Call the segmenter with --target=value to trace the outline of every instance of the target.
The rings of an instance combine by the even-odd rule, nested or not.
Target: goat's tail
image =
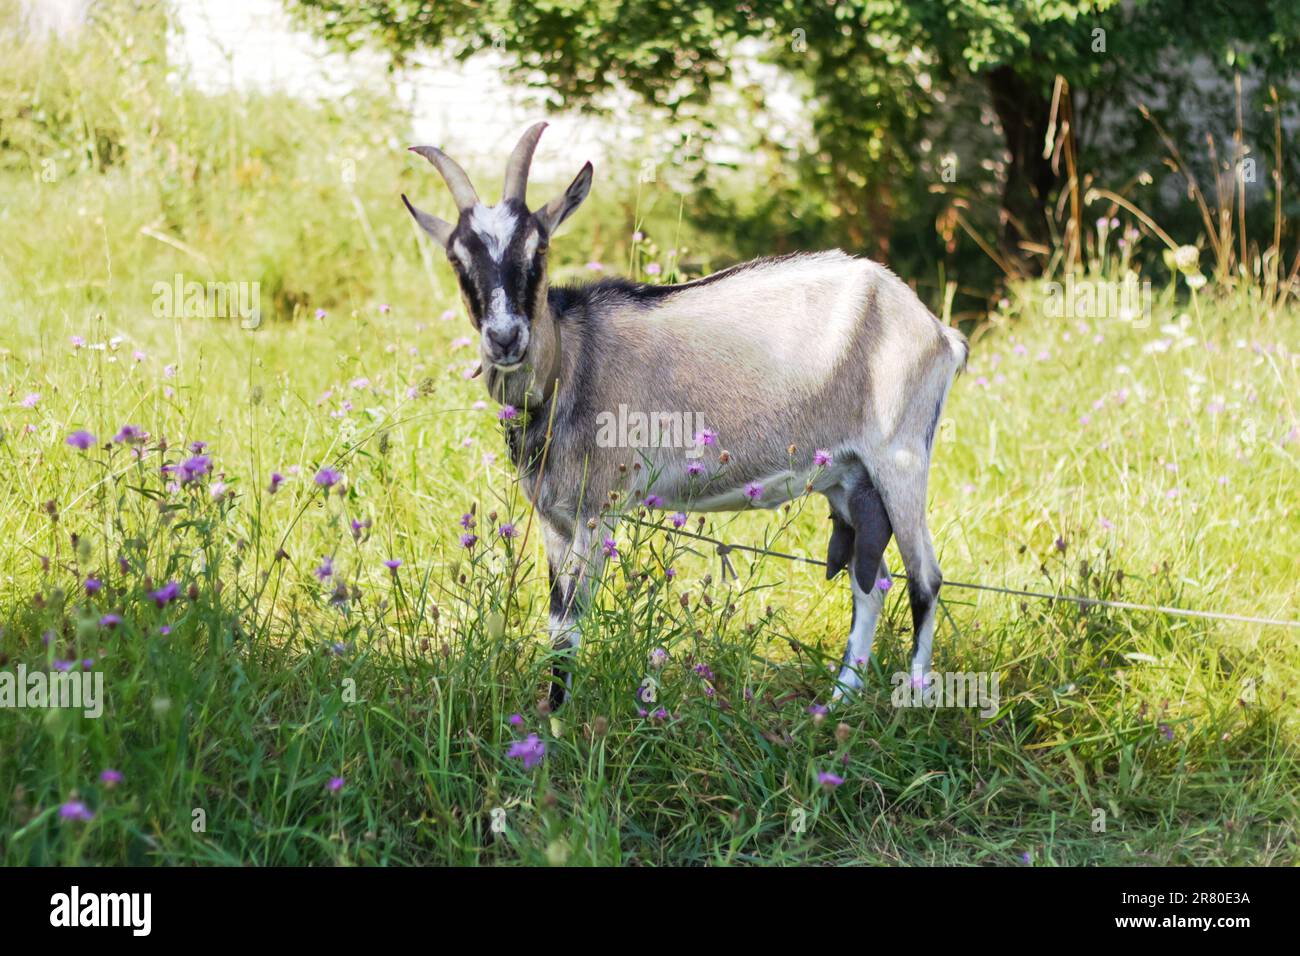
[[[969,345],[967,339],[956,327],[942,326],[941,330],[945,341],[952,353],[952,362],[946,373],[926,437],[928,451],[932,453],[936,435],[951,386],[956,377],[965,369],[969,351]]]
[[[955,327],[951,326],[942,326],[942,333],[953,353],[955,362],[953,373],[954,377],[965,369],[969,353],[969,344],[966,336]]]

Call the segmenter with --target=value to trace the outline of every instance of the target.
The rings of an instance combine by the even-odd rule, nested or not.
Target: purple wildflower
[[[544,742],[540,740],[537,734],[533,733],[523,740],[513,742],[507,753],[507,758],[521,759],[525,769],[531,769],[539,764],[544,759],[546,750]]]
[[[811,704],[807,709],[807,711],[810,715],[824,717],[828,712],[827,706],[822,704]]]
[[[892,579],[888,577],[881,577],[876,582],[876,588],[882,592],[886,592],[892,588]]]
[[[204,455],[195,455],[181,462],[177,467],[176,472],[182,484],[188,484],[199,479],[210,471],[211,459]]]
[[[84,430],[77,430],[69,434],[65,440],[68,445],[83,451],[87,450],[96,443],[96,439],[94,435],[88,431]]]
[[[101,590],[103,585],[101,580],[93,577],[89,577],[84,581],[84,586],[87,594],[93,595],[97,593]]]
[[[711,446],[716,443],[717,433],[709,429],[703,429],[694,436],[694,443],[698,446]]]
[[[29,393],[19,403],[21,407],[30,409],[35,407],[39,403],[41,396],[39,393]]]
[[[469,530],[475,527],[476,519],[472,513],[467,512],[463,514],[459,520],[461,527],[467,530]]]
[[[330,792],[335,793],[339,792],[343,787],[345,783],[345,779],[341,776],[336,776],[329,779],[327,783],[326,787]]]
[[[334,569],[331,557],[326,556],[323,560],[321,565],[313,571],[314,573],[322,582],[334,575]]]
[[[507,404],[501,407],[498,412],[498,418],[503,421],[507,421],[514,420],[518,414],[518,410],[512,405]]]
[[[161,588],[149,593],[149,597],[155,602],[158,608],[163,608],[178,597],[180,592],[180,587],[178,583],[174,581],[170,581]]]
[[[114,787],[122,782],[123,776],[118,770],[111,768],[106,768],[99,776],[100,782],[110,788]]]
[[[520,713],[513,713],[508,719],[509,723],[515,728],[522,727],[524,723],[524,719]]]
[[[655,494],[648,494],[644,500],[645,506],[651,508],[661,508],[664,503],[663,499],[659,496]]]
[[[285,480],[284,476],[277,472],[273,472],[270,478],[269,493],[274,494],[276,493],[279,487]]]
[[[817,774],[818,783],[827,789],[834,789],[844,783],[844,778],[838,775],[828,771],[822,771]]]
[[[816,449],[814,455],[814,464],[819,467],[824,467],[830,465],[832,461],[832,456],[828,449]]]
[[[122,623],[122,619],[120,615],[113,613],[109,613],[102,616],[98,623],[101,628],[113,629]]]
[[[617,558],[619,553],[617,549],[615,541],[612,537],[606,537],[602,544],[602,551],[605,557],[610,558]]]
[[[94,818],[94,814],[81,800],[69,800],[61,805],[59,809],[59,815],[61,819],[88,822]]]
[[[689,462],[686,468],[687,476],[697,476],[703,473],[704,469],[703,463],[697,460]]]
[[[761,484],[757,482],[750,482],[744,487],[744,495],[752,501],[757,501],[762,495],[764,490]]]
[[[681,528],[687,523],[687,515],[683,512],[676,512],[671,519],[674,528]]]
[[[390,558],[384,561],[383,563],[385,567],[394,572],[402,565],[401,559]]]
[[[468,532],[460,536],[460,542],[462,547],[468,549],[472,549],[478,541],[478,536]]]
[[[128,424],[122,427],[113,438],[113,441],[117,443],[136,444],[144,442],[148,438],[148,434],[139,426]]]
[[[327,466],[321,468],[316,474],[314,479],[316,484],[328,490],[336,484],[342,479],[342,474],[335,469]]]
[[[498,530],[499,535],[503,538],[508,539],[513,539],[519,536],[519,532],[515,525],[511,523],[503,523]]]

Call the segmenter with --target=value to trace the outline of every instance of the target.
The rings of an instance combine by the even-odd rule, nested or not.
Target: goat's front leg
[[[554,524],[543,519],[543,538],[547,557],[550,588],[549,631],[553,649],[563,654],[568,660],[557,659],[553,667],[553,678],[549,698],[552,708],[558,708],[566,699],[566,691],[572,687],[572,660],[580,644],[580,618],[589,605],[597,587],[605,556],[597,531],[590,528],[580,519],[574,523],[572,535],[566,534]]]

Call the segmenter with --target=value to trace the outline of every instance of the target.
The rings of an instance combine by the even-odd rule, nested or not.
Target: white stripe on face
[[[488,207],[479,204],[471,211],[469,224],[484,245],[490,257],[497,262],[501,261],[518,228],[518,221],[514,214],[504,206]]]

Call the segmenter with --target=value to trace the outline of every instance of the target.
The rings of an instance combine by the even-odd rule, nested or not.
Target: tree
[[[622,86],[675,117],[701,110],[719,84],[728,82],[738,42],[763,40],[767,58],[808,82],[816,142],[800,152],[801,186],[824,198],[843,237],[860,248],[874,237],[887,243],[903,201],[918,209],[937,176],[933,163],[919,159],[917,144],[929,136],[952,137],[958,118],[970,129],[981,107],[994,110],[1006,155],[986,164],[1000,172],[1000,233],[1007,254],[1025,261],[1025,244],[1046,244],[1051,238],[1049,207],[1067,174],[1048,136],[1069,129],[1071,156],[1090,147],[1078,135],[1102,113],[1160,78],[1165,58],[1203,56],[1217,69],[1230,70],[1247,60],[1267,78],[1284,77],[1300,36],[1300,7],[1291,0],[1263,0],[1248,5],[1214,0],[753,0],[742,2],[655,0],[544,0],[528,3],[451,0],[379,0],[358,6],[345,0],[285,0],[313,28],[344,48],[378,42],[399,64],[415,50],[447,47],[460,59],[491,46],[510,55],[517,78],[549,88],[554,105],[593,108],[607,91]],[[951,105],[956,99],[967,109],[961,118]]]

